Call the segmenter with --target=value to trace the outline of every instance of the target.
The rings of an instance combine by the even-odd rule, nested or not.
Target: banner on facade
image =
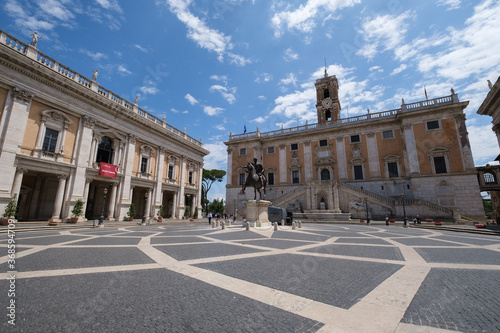
[[[107,177],[116,178],[118,170],[118,166],[106,163],[100,162],[99,172],[99,176],[103,176]]]

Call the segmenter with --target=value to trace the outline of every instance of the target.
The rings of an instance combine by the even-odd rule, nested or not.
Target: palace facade
[[[78,199],[84,200],[85,219],[93,219],[99,217],[103,211],[107,220],[123,220],[132,203],[136,206],[136,217],[156,217],[161,204],[166,218],[181,218],[188,209],[191,216],[197,209],[201,215],[201,198],[203,157],[209,153],[201,142],[180,131],[142,109],[137,104],[127,101],[96,83],[97,73],[90,80],[37,50],[35,36],[31,46],[0,30],[0,165],[2,172],[0,179],[0,214],[15,194],[19,205],[18,220],[39,220],[64,221],[70,217],[72,209]]]
[[[295,215],[301,218],[325,217],[329,219],[345,218],[348,213],[352,217],[362,218],[369,215],[373,218],[400,217],[406,214],[410,218],[418,214],[422,217],[459,220],[461,215],[478,218],[485,217],[465,122],[464,109],[469,102],[460,102],[456,93],[452,90],[449,96],[412,103],[403,103],[397,109],[347,118],[340,118],[341,105],[338,96],[339,83],[335,75],[330,76],[326,74],[315,82],[317,94],[317,123],[263,133],[259,131],[235,135],[231,134],[226,144],[228,153],[226,196],[228,213],[243,212],[245,200],[253,199],[254,194],[252,188],[241,194],[241,186],[246,176],[242,166],[256,158],[263,165],[268,181],[267,198],[275,206],[295,210]]]

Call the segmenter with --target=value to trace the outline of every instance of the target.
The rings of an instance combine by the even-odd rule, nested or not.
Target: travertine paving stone
[[[326,245],[306,250],[303,252],[311,252],[325,254],[334,254],[338,255],[359,257],[372,258],[392,260],[405,260],[401,253],[397,247],[381,246],[352,245],[332,244],[330,245]]]
[[[155,248],[178,260],[187,260],[232,255],[252,253],[261,252],[261,250],[234,245],[226,244],[191,244],[189,245],[154,246]]]

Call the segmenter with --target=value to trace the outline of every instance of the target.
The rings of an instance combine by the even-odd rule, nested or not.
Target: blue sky
[[[180,129],[186,128],[188,134],[198,139],[202,137],[206,148],[212,152],[205,158],[205,168],[226,169],[226,148],[223,142],[228,140],[229,132],[242,133],[245,124],[248,131],[266,131],[316,122],[314,81],[323,75],[325,57],[329,75],[336,74],[339,81],[342,117],[364,114],[369,107],[371,113],[398,108],[403,97],[407,103],[425,99],[424,85],[430,99],[448,95],[452,86],[460,99],[471,101],[466,110],[468,129],[476,166],[491,162],[499,153],[496,137],[491,129],[491,119],[475,114],[488,91],[487,79],[494,83],[500,74],[500,1],[438,0],[434,1],[322,0],[281,1],[267,0],[169,0],[143,1],[93,0],[5,0],[1,6],[2,21],[0,29],[28,43],[32,40],[29,34],[36,30],[42,37],[37,46],[40,51],[90,79],[93,67],[99,70],[97,82],[107,89],[133,102],[140,93],[139,106],[161,118],[164,114],[168,123]],[[225,197],[225,190],[224,183],[213,186],[209,197]]]

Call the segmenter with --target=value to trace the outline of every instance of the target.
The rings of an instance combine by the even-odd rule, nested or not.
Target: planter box
[[[393,219],[390,219],[389,221],[390,223],[394,223],[397,222]]]
[[[427,219],[424,221],[429,222],[433,222],[433,219]]]
[[[58,224],[58,222],[52,221],[51,221],[47,224],[50,226],[57,226]]]
[[[437,226],[441,226],[442,224],[442,222],[439,222],[437,221],[433,223]]]
[[[486,224],[475,224],[475,227],[478,228],[486,228]]]
[[[365,222],[365,220],[364,219],[360,219],[360,222]]]
[[[70,223],[77,223],[79,218],[77,217],[71,217],[70,219]]]

